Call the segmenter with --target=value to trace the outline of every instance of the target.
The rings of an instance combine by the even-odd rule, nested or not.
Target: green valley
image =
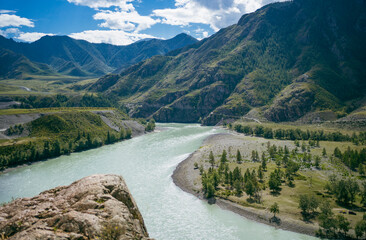
[[[148,219],[147,225],[154,233],[153,238],[161,239],[220,239],[267,238],[258,232],[268,233],[268,239],[310,239],[314,237],[329,239],[366,239],[366,0],[220,1],[172,1],[170,8],[140,11],[139,7],[155,4],[142,1],[68,1],[70,8],[89,7],[89,16],[100,22],[94,29],[62,36],[33,32],[40,39],[32,42],[16,41],[8,36],[23,34],[14,22],[2,29],[1,17],[22,20],[15,10],[0,10],[0,184],[0,197],[6,202],[14,196],[28,197],[56,185],[101,171],[106,173],[123,174],[136,193],[137,202]],[[55,236],[71,236],[61,224],[71,225],[76,218],[67,211],[53,230]],[[0,235],[0,239],[7,239],[23,231],[23,219],[13,219],[19,225]],[[98,196],[90,202],[101,212],[112,197]],[[208,203],[202,203],[185,195],[172,185],[172,180],[178,187]],[[42,178],[35,177],[44,174],[57,179],[51,184],[40,184]],[[222,211],[213,204],[252,220],[272,226],[270,227],[243,219],[227,211]],[[125,200],[112,189],[105,185],[105,189],[113,198]],[[151,38],[154,26],[164,33],[158,38]],[[63,169],[66,175],[48,173],[50,169]],[[250,2],[262,7],[253,12],[248,11]],[[116,42],[127,42],[132,44],[121,46],[98,42]],[[87,20],[80,12],[74,12],[81,23]],[[169,39],[177,26],[182,33]],[[18,23],[25,28],[35,24],[29,19],[30,23]],[[238,17],[234,17],[240,6],[245,8]],[[89,236],[100,236],[98,228]],[[85,151],[120,142],[124,142],[95,150]],[[197,40],[186,33],[204,37]],[[69,36],[76,36],[92,41],[78,40]],[[64,158],[71,159],[72,166],[68,166]],[[205,25],[213,29],[212,33],[206,32]],[[221,19],[223,12],[233,14]],[[228,17],[236,20],[225,25]],[[134,217],[143,223],[142,216]],[[126,205],[136,204],[132,199]],[[124,141],[145,134],[137,139]],[[52,159],[45,163],[33,163]],[[109,227],[111,233],[117,228]],[[221,5],[214,11],[215,4]]]

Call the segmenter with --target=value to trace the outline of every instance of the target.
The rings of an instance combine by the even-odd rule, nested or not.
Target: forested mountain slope
[[[295,1],[270,4],[250,14],[244,15],[237,24],[225,28],[208,38],[188,47],[171,52],[165,56],[157,56],[137,64],[125,70],[119,75],[106,75],[89,89],[119,96],[130,109],[130,115],[136,117],[154,117],[157,121],[168,122],[196,122],[200,120],[207,124],[215,124],[223,119],[241,117],[253,109],[259,110],[267,119],[274,121],[294,121],[308,113],[325,109],[344,114],[357,108],[356,100],[364,96],[366,83],[366,2],[362,0],[293,0]]]
[[[9,50],[0,48],[0,76],[7,78],[21,78],[25,72],[34,75],[44,75],[55,74],[46,64],[41,64],[30,61],[30,60],[22,55],[13,52]]]
[[[101,76],[117,70],[119,71],[136,63],[156,55],[163,55],[170,51],[195,43],[197,40],[190,36],[185,34],[180,34],[173,38],[168,40],[153,39],[145,41],[141,41],[125,46],[117,46],[109,44],[95,44],[82,40],[78,40],[65,36],[46,36],[32,43],[21,43],[0,36],[0,47],[14,52],[18,54],[23,55],[31,61],[47,64],[56,72],[63,75],[80,76]]]

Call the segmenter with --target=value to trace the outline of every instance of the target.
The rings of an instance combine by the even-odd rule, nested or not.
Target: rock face
[[[283,91],[281,93],[275,100],[271,107],[264,113],[265,117],[270,120],[276,122],[291,121],[295,121],[305,114],[310,111],[314,101],[314,93],[308,88],[306,84],[294,83],[288,87]]]
[[[149,237],[142,217],[122,177],[115,175],[93,175],[75,182],[68,186],[59,187],[46,191],[35,197],[29,198],[18,199],[0,208],[0,232],[10,239],[125,239],[149,239]]]
[[[198,122],[200,118],[207,116],[210,112],[220,105],[221,105],[225,98],[227,98],[229,94],[229,91],[225,85],[221,84],[213,84],[213,85],[206,87],[199,91],[183,96],[176,100],[172,103],[166,106],[161,108],[154,114],[152,116],[156,121],[161,122],[181,122],[185,123]]]

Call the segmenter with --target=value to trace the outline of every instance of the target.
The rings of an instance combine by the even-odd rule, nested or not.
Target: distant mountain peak
[[[178,39],[189,39],[198,41],[197,39],[188,34],[184,33],[181,33],[177,35],[171,39],[169,40]]]
[[[141,39],[135,42],[135,43],[144,42],[152,40],[159,40],[156,38],[143,38],[145,39]]]
[[[71,41],[77,40],[66,35],[46,35],[42,37],[33,43],[45,42],[49,42],[52,41],[56,42]]]
[[[24,56],[31,61],[48,64],[51,67],[58,73],[66,75],[79,76],[100,76],[115,71],[119,71],[141,61],[156,55],[163,55],[173,50],[195,43],[197,40],[187,37],[180,37],[167,40],[156,39],[146,40],[139,42],[124,46],[119,46],[108,44],[96,44],[81,40],[74,39],[68,36],[44,36],[35,42],[29,43],[16,42],[10,39],[0,36],[0,48],[7,49]]]

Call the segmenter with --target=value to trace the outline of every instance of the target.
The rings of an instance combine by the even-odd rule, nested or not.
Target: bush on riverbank
[[[154,131],[156,126],[155,124],[155,120],[153,119],[151,119],[147,124],[145,128],[145,131],[150,132]]]

